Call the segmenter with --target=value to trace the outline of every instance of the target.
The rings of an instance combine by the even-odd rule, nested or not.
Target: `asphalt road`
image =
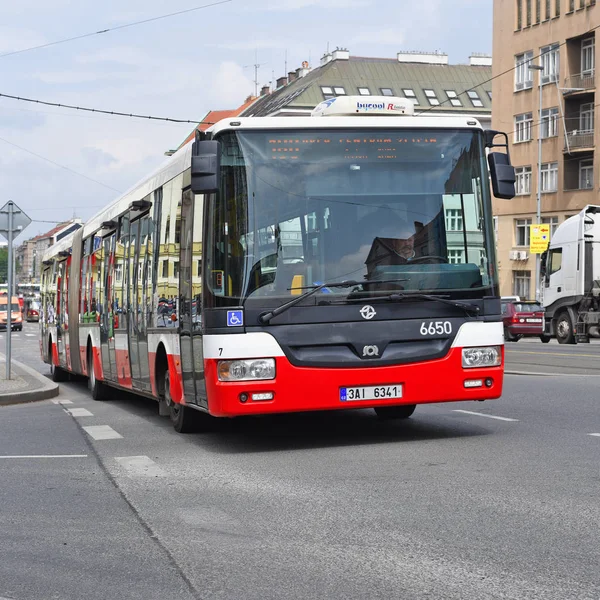
[[[101,598],[330,599],[492,599],[597,600],[600,596],[599,492],[600,402],[594,377],[508,375],[503,398],[497,401],[423,406],[406,422],[380,422],[368,411],[219,421],[211,432],[180,437],[167,420],[158,416],[155,403],[116,392],[112,402],[92,402],[83,384],[65,383],[58,401],[0,409],[0,596],[17,600]],[[583,348],[518,342],[514,350],[578,354]],[[23,336],[20,352],[34,364],[37,340]],[[583,357],[569,356],[563,362],[577,363]],[[28,458],[1,458],[11,454]]]

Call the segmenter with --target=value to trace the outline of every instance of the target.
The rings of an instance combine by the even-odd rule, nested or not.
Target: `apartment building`
[[[595,115],[597,105],[595,99],[595,28],[600,26],[600,11],[595,0],[494,0],[492,90],[494,101],[492,113],[492,128],[509,133],[511,159],[516,169],[516,197],[512,200],[494,200],[501,294],[533,299],[536,295],[536,256],[529,252],[529,225],[537,222],[538,189],[540,200],[541,222],[550,224],[551,235],[560,223],[580,210],[587,204],[598,204],[600,163],[594,146],[599,137]],[[541,139],[541,161],[537,158]]]

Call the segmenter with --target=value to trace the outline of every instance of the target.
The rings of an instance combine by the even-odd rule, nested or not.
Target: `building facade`
[[[600,11],[595,0],[494,0],[492,90],[494,101],[492,116],[492,128],[509,133],[509,146],[512,162],[516,169],[516,197],[512,200],[494,200],[501,294],[534,299],[537,291],[543,293],[536,284],[536,256],[529,252],[530,225],[537,223],[538,190],[542,223],[549,224],[551,235],[559,224],[582,209],[586,204],[598,204],[598,174],[600,170],[595,144],[598,134],[595,116],[595,27],[600,26]],[[539,156],[541,139],[541,161]]]

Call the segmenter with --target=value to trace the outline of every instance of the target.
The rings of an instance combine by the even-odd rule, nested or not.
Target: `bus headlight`
[[[485,347],[463,348],[462,353],[462,364],[463,368],[485,367],[497,366],[501,365],[501,346],[489,346]]]
[[[217,367],[219,381],[223,381],[227,382],[234,381],[267,380],[275,379],[275,359],[269,358],[267,359],[231,360],[219,361]]]

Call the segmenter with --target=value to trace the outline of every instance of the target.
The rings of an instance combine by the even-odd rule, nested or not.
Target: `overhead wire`
[[[0,58],[2,58],[35,50],[49,47],[77,40],[104,34],[111,32],[144,24],[208,8],[232,2],[234,0],[219,0],[211,3],[145,19],[129,23],[103,29],[96,31],[46,43],[0,54]]]

